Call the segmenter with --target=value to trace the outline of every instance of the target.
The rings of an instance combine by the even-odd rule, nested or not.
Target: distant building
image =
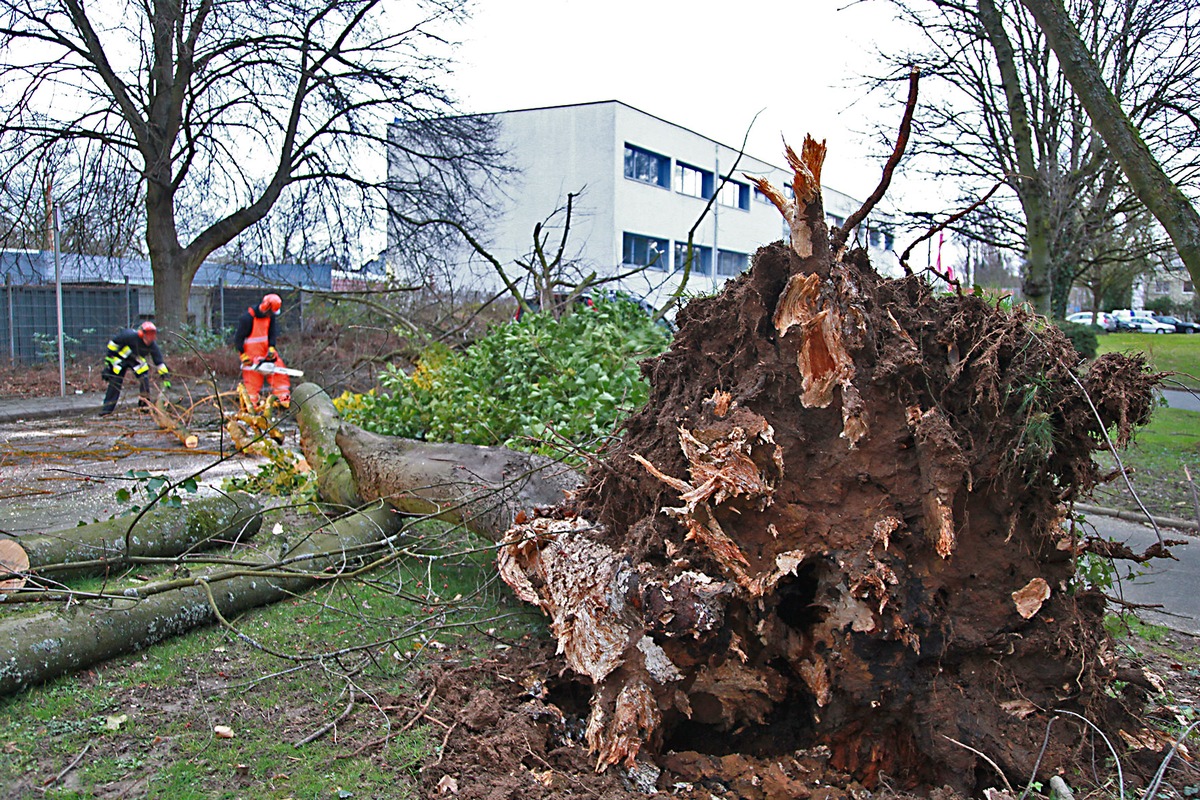
[[[1162,271],[1146,277],[1143,282],[1144,302],[1149,303],[1163,297],[1169,298],[1175,306],[1180,316],[1189,317],[1196,313],[1197,305],[1196,288],[1188,272],[1177,259],[1170,267]]]
[[[707,294],[746,269],[757,247],[788,237],[787,227],[779,212],[746,176],[764,177],[781,190],[789,189],[793,176],[790,171],[746,154],[738,161],[738,150],[615,100],[503,112],[492,115],[499,123],[502,147],[517,171],[497,204],[500,211],[484,235],[488,251],[517,279],[523,274],[511,265],[531,254],[533,229],[566,203],[568,193],[581,193],[574,203],[566,254],[578,274],[616,275],[645,268],[621,281],[620,287],[655,304],[675,290],[683,279],[688,233],[719,188],[717,200],[693,236],[693,264],[686,291]],[[887,219],[873,214],[857,231],[858,242],[869,246],[873,262],[881,272],[896,268],[893,224]],[[456,272],[463,284],[497,289],[502,285],[491,266],[473,257],[465,245]],[[829,224],[840,226],[862,203],[827,187],[823,195]],[[548,249],[556,251],[565,219],[561,214],[550,220]],[[403,127],[394,124],[388,135],[393,142],[403,135]],[[393,259],[388,267],[404,277],[404,267]],[[403,169],[398,159],[389,158],[389,171]],[[389,225],[389,253],[398,233]]]

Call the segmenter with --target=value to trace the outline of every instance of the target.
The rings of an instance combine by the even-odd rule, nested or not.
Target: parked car
[[[1129,319],[1129,323],[1137,329],[1144,333],[1154,333],[1158,334],[1175,333],[1176,329],[1174,325],[1159,322],[1149,316],[1134,316]]]
[[[1128,322],[1110,313],[1104,312],[1097,312],[1095,324],[1108,332],[1130,331],[1135,329]],[[1067,316],[1066,321],[1078,324],[1092,325],[1092,312],[1082,311]]]
[[[1076,324],[1093,325],[1093,316],[1092,312],[1086,311],[1081,311],[1067,316],[1065,321]],[[1107,329],[1112,318],[1104,312],[1098,312],[1095,316],[1095,325]]]
[[[1152,315],[1153,319],[1161,323],[1173,325],[1176,333],[1192,334],[1200,331],[1200,324],[1197,323],[1180,320],[1172,316],[1162,315]]]

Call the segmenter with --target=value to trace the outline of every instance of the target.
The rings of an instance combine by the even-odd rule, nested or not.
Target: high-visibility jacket
[[[242,314],[235,332],[233,342],[236,349],[252,358],[265,356],[269,348],[276,346],[276,335],[275,314],[268,312],[261,312],[258,308],[251,306]]]
[[[155,364],[160,375],[168,375],[168,369],[164,362],[162,354],[156,343],[145,343],[136,330],[127,328],[118,332],[107,344],[104,373],[109,377],[121,377],[131,369],[138,378],[147,378],[150,368],[149,360]]]

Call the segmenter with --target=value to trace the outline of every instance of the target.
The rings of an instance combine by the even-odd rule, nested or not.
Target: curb
[[[1086,514],[1098,514],[1128,521],[1146,524],[1151,520],[1156,526],[1182,530],[1186,534],[1193,535],[1200,534],[1200,522],[1176,518],[1155,516],[1146,514],[1080,503],[1075,503],[1073,508]]]

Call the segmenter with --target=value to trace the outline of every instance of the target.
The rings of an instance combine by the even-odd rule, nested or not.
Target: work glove
[[[164,379],[161,384],[163,389],[167,390],[171,388],[171,381]]]
[[[247,366],[251,365],[252,358],[248,354],[244,352],[240,354],[240,359],[242,364]]]
[[[276,348],[272,346],[269,348],[264,360],[271,362],[275,362],[278,358],[278,354]]]

